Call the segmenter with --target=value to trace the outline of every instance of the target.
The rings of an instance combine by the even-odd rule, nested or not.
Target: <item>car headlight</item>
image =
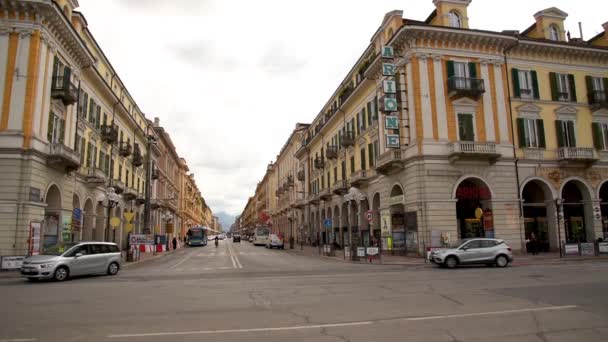
[[[55,265],[52,263],[48,263],[46,264],[42,264],[41,263],[40,268],[44,269],[49,268],[51,268]]]

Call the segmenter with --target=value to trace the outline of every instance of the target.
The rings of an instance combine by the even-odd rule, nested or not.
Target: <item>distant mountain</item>
[[[218,216],[220,222],[225,232],[226,230],[227,232],[234,221],[235,217],[234,216],[222,211],[223,212],[214,213],[214,215]]]

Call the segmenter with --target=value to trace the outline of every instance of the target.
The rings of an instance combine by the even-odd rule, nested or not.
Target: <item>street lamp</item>
[[[104,230],[104,241],[108,241],[109,237],[110,221],[111,209],[116,207],[119,204],[122,197],[116,193],[114,187],[108,187],[105,194],[98,196],[98,201],[101,205],[107,209],[106,222],[106,226]],[[105,201],[108,204],[104,204]]]

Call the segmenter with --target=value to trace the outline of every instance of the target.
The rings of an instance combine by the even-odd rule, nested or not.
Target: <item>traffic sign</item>
[[[327,217],[324,221],[324,224],[325,228],[331,228],[332,226],[332,219],[328,218]]]
[[[168,224],[167,222],[165,229],[167,234],[172,234],[174,229],[173,223],[169,222]]]

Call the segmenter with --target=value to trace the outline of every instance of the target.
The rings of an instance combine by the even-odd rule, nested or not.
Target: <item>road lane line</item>
[[[176,264],[174,264],[174,265],[169,268],[172,269],[173,269],[180,265],[192,257],[192,255],[195,255],[193,254],[188,254],[186,257]]]
[[[233,267],[236,269],[242,269],[242,266],[235,251],[233,251],[233,247],[229,244],[227,246],[233,265]]]
[[[566,305],[564,306],[555,306],[496,311],[472,313],[445,315],[414,317],[383,319],[371,321],[366,321],[309,325],[261,328],[239,329],[213,330],[188,331],[176,332],[141,333],[108,335],[107,337],[112,339],[145,337],[191,335],[219,334],[240,333],[265,332],[286,331],[294,330],[315,329],[356,326],[362,326],[388,322],[403,321],[418,321],[433,320],[482,316],[492,316],[519,313],[547,311],[552,311],[565,310],[577,308],[577,305]]]

